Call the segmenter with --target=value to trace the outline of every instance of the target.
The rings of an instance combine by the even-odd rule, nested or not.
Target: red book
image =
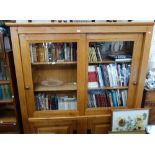
[[[98,88],[99,84],[98,86],[97,75],[95,67],[97,66],[93,65],[90,65],[92,66],[88,66],[88,87],[91,88]]]

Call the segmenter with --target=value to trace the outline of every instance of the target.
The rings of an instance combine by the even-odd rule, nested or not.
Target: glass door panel
[[[53,110],[77,110],[77,42],[54,42],[50,41],[52,42],[29,43],[29,48],[31,63],[32,78],[34,91],[35,103],[35,107],[36,111]]]
[[[118,41],[97,41],[89,42],[88,49],[88,97],[87,108],[106,107],[126,107],[126,103],[128,94],[128,88],[130,77],[130,72],[132,59],[134,43],[133,41],[128,41],[120,40]]]

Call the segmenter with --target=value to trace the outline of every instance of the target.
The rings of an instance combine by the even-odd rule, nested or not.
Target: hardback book
[[[45,62],[45,52],[44,48],[42,44],[40,44],[38,49],[39,51],[39,56],[40,62]]]
[[[92,66],[88,66],[88,88],[98,88],[99,87],[97,77],[96,68],[95,70],[96,66],[94,65],[90,65]]]

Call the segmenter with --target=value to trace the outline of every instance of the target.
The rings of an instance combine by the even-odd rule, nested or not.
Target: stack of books
[[[77,57],[77,44],[75,43],[38,43],[34,44],[30,44],[30,51],[31,59],[31,63],[38,62],[57,62],[72,61],[76,61]]]
[[[113,87],[124,86],[128,86],[130,74],[130,64],[126,64],[124,63],[122,64],[115,64],[97,65],[89,65],[88,68],[88,88],[97,88],[101,87],[101,88],[105,86],[106,87]]]
[[[121,106],[125,107],[126,106],[127,96],[127,90],[109,90],[111,91],[103,90],[89,90],[88,93],[88,101],[87,106],[88,108],[97,107],[117,107]]]
[[[61,96],[62,97],[58,96],[51,96],[44,93],[39,93],[35,95],[36,110],[38,111],[45,110],[76,110],[77,108],[77,102],[75,97]]]
[[[110,54],[108,54],[108,56],[111,60],[116,61],[131,61],[132,57],[131,54],[130,54],[126,52],[113,52]]]

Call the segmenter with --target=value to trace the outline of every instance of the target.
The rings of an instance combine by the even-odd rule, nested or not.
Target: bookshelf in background
[[[20,127],[19,129],[20,122],[19,124],[20,121],[18,115],[19,117],[19,108],[17,104],[19,104],[19,102],[17,96],[18,93],[17,92],[14,69],[13,66],[13,58],[11,50],[10,40],[9,39],[9,35],[5,28],[1,28],[2,30],[0,33],[0,133],[20,133],[21,131]]]
[[[112,110],[121,109],[141,108],[141,103],[146,71],[153,25],[153,23],[138,23],[134,22],[124,23],[107,22],[103,23],[91,23],[87,22],[83,23],[77,23],[72,23],[26,23],[28,24],[12,23],[8,24],[11,28],[14,57],[17,77],[24,130],[25,133],[108,133],[111,129],[111,114]]]

